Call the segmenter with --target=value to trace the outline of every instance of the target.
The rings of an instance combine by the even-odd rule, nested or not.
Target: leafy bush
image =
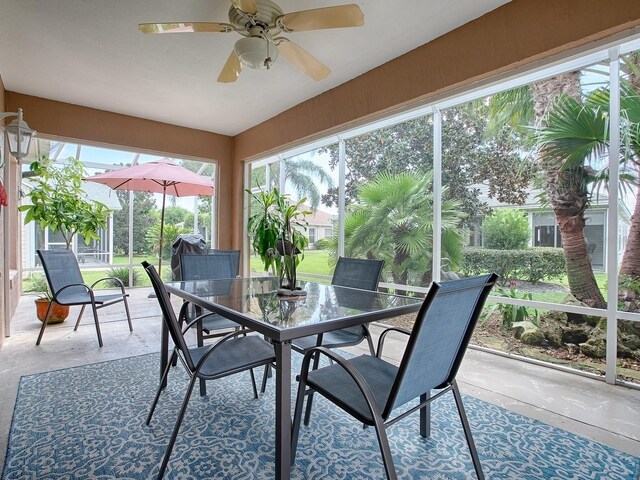
[[[503,284],[512,279],[518,279],[536,283],[542,280],[548,280],[562,277],[566,272],[566,266],[563,251],[559,248],[535,247],[522,250],[500,250],[477,247],[466,247],[463,252],[464,259],[462,267],[462,271],[466,276],[479,275],[489,272],[494,272],[498,274]]]
[[[127,267],[117,267],[109,269],[107,276],[110,277],[114,277],[122,281],[125,287],[129,287],[129,268]],[[132,278],[134,286],[140,284],[140,273],[137,269],[133,269],[133,274]],[[119,287],[119,284],[115,281],[111,280],[107,283],[112,287]]]
[[[497,303],[492,305],[484,311],[481,317],[481,321],[484,322],[497,310],[501,313],[501,329],[506,332],[513,327],[515,323],[530,321],[533,325],[537,325],[538,315],[537,310],[533,309],[533,314],[530,314],[527,307],[520,305],[514,305],[503,303]],[[516,282],[512,281],[508,290],[496,286],[495,295],[514,299],[532,300],[532,293],[526,293],[520,294],[516,287]]]
[[[40,298],[44,298],[50,300],[52,297],[50,293],[48,283],[44,274],[38,273],[32,273],[25,283],[25,292],[32,292],[40,294]]]
[[[498,209],[484,219],[482,226],[484,247],[488,248],[502,250],[514,250],[526,248],[531,235],[527,218],[523,215],[522,211],[515,209]]]
[[[314,244],[314,245],[317,250],[322,250],[329,249],[331,246],[331,240],[327,238],[322,238],[317,240]]]

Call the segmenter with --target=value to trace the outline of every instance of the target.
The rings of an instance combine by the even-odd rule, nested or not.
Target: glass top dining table
[[[273,342],[276,356],[275,375],[275,479],[290,479],[291,449],[291,341],[298,338],[385,319],[418,311],[422,303],[422,299],[307,281],[298,282],[307,295],[294,297],[284,297],[277,294],[279,277],[239,277],[234,279],[182,281],[165,283],[167,291],[207,310],[215,312],[265,336]],[[168,359],[168,335],[163,321],[161,368],[162,373]]]

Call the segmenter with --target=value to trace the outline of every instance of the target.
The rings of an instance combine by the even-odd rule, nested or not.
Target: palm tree
[[[589,204],[589,193],[586,187],[588,180],[588,172],[583,165],[573,165],[569,168],[564,168],[564,164],[543,140],[536,145],[537,162],[543,175],[544,189],[557,221],[562,239],[562,246],[566,260],[568,281],[571,293],[575,298],[589,306],[604,309],[606,303],[596,281],[590,264],[584,232],[585,220],[584,214]],[[580,73],[576,71],[558,75],[509,92],[491,97],[490,121],[495,127],[509,123],[515,126],[533,126],[543,130],[555,106],[555,99],[560,95],[572,98],[579,102],[581,97]]]
[[[610,93],[607,88],[598,89],[588,97],[583,105],[570,98],[559,98],[554,114],[550,116],[547,128],[541,132],[541,139],[545,142],[550,153],[554,155],[569,168],[590,163],[602,168],[597,176],[593,176],[595,190],[605,187],[609,177],[607,161],[609,144],[608,114]],[[640,164],[640,99],[631,82],[623,82],[621,90],[621,117],[622,137],[625,139],[619,161],[621,165],[620,184],[623,190],[637,187]],[[636,200],[627,242],[619,274],[623,276],[630,276],[636,279],[640,278],[640,194],[636,194]]]
[[[415,276],[414,280],[421,283],[431,276],[433,233],[433,198],[431,192],[432,172],[421,174],[410,172],[395,174],[384,172],[359,188],[358,203],[351,205],[345,219],[345,252],[346,256],[383,259],[395,284],[409,284],[410,275]],[[455,265],[461,260],[462,239],[456,228],[463,215],[458,209],[459,202],[452,200],[444,201],[442,208],[443,246],[442,253]]]
[[[284,160],[284,179],[295,191],[298,198],[307,198],[312,209],[315,211],[320,204],[321,198],[321,194],[316,183],[324,184],[329,188],[333,188],[334,184],[332,178],[323,167],[306,158],[290,158]],[[280,182],[280,171],[277,163],[270,165],[272,172],[271,180],[274,186],[278,186]]]

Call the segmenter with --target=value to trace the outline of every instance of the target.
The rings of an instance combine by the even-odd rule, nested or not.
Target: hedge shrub
[[[315,248],[318,250],[323,250],[328,249],[330,248],[332,243],[330,239],[328,238],[322,238],[317,240],[314,244]]]
[[[559,248],[537,247],[514,250],[501,250],[478,247],[466,247],[463,251],[464,262],[461,269],[466,276],[483,274],[489,272],[494,272],[498,274],[502,283],[512,279],[518,279],[536,283],[544,279],[548,280],[560,278],[567,272],[563,250]]]
[[[498,209],[484,219],[482,225],[483,239],[483,243],[486,248],[504,250],[508,250],[525,249],[531,236],[528,220],[521,210],[505,208],[503,209]]]

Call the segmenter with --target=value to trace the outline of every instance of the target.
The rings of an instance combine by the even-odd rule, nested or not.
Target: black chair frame
[[[249,370],[253,385],[254,398],[259,398],[253,369],[275,362],[275,353],[271,344],[256,336],[246,336],[246,331],[237,331],[227,334],[218,342],[207,347],[188,348],[184,335],[196,323],[197,319],[192,320],[181,329],[172,307],[166,290],[154,267],[146,262],[142,263],[150,278],[162,311],[164,321],[174,343],[174,347],[171,357],[164,370],[145,424],[149,425],[173,363],[179,359],[190,378],[189,384],[165,453],[157,478],[159,480],[163,478],[185,414],[196,380],[213,380]],[[212,365],[213,353],[219,353],[220,349],[229,348],[229,341],[235,342],[233,348],[240,348],[240,342],[247,344],[250,355],[245,356],[243,363],[235,363],[229,368],[223,369],[209,375],[203,370]],[[179,316],[183,318],[188,307],[188,303],[183,303]],[[195,352],[199,358],[196,362],[192,356]]]
[[[465,331],[445,380],[431,388],[438,391],[434,396],[429,389],[419,395],[419,404],[395,417],[391,417],[392,410],[396,407],[395,403],[427,313],[430,306],[438,295],[441,287],[438,283],[433,283],[422,305],[412,332],[394,327],[384,330],[379,339],[375,358],[378,365],[389,364],[381,359],[385,340],[389,332],[398,332],[410,336],[404,354],[383,406],[379,406],[371,386],[360,371],[347,359],[325,347],[315,347],[306,353],[303,360],[293,422],[292,441],[292,466],[295,461],[297,444],[301,422],[303,404],[306,397],[311,400],[314,392],[318,392],[363,424],[375,428],[386,474],[389,480],[396,480],[397,476],[386,432],[387,428],[417,411],[420,410],[420,435],[426,438],[430,435],[429,416],[430,403],[448,392],[452,392],[478,480],[484,480],[484,475],[457,383],[455,378],[465,353],[476,323],[488,295],[498,277],[494,274],[476,279],[486,279],[481,286],[482,290],[477,299],[469,324]],[[330,391],[309,380],[309,375],[315,373],[311,366],[311,359],[320,355],[324,355],[341,367],[355,383],[362,397],[366,403],[367,413],[347,403]],[[473,285],[440,293],[446,295],[473,289],[477,289],[480,285]]]
[[[52,298],[43,321],[36,343],[39,346],[55,303],[67,306],[82,306],[73,330],[77,331],[86,306],[91,305],[99,346],[103,347],[103,343],[97,311],[102,308],[123,302],[130,332],[134,331],[127,299],[129,295],[125,290],[123,282],[115,277],[106,277],[98,280],[89,286],[83,282],[69,283],[58,289],[54,288],[58,282],[53,277],[49,269],[49,255],[63,255],[69,258],[69,268],[77,279],[83,279],[74,253],[67,250],[54,250],[48,251],[36,250],[41,261],[49,287],[52,293]],[[95,295],[94,288],[98,283],[111,281],[117,284],[121,293],[117,294]],[[82,295],[78,293],[86,294],[88,298]]]

